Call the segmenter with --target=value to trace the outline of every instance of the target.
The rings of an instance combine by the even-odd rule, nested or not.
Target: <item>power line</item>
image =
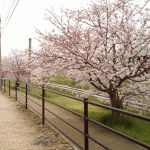
[[[11,11],[13,5],[15,1],[14,0],[12,4],[12,0],[11,1],[8,8],[6,15],[7,17],[5,19],[3,27],[4,28],[8,18]]]
[[[18,4],[19,0],[18,0],[13,10],[13,12],[12,12],[10,17],[8,21],[3,29],[2,33],[2,35],[7,26],[15,10]]]
[[[11,15],[9,14],[13,11],[11,11],[13,6],[15,2],[15,0],[13,0],[13,3],[12,0],[11,1],[11,2],[8,9],[7,14],[7,16],[4,23],[3,28],[2,30],[4,30],[4,28],[6,28],[9,16]],[[2,31],[2,32],[3,32],[4,31]]]
[[[2,8],[1,11],[0,15],[1,14],[2,15],[3,8],[5,3],[5,0],[3,2]]]
[[[14,0],[12,4],[12,0],[11,1],[8,8],[6,15],[7,16],[4,23],[6,23],[7,19],[9,15],[13,5],[15,1]]]

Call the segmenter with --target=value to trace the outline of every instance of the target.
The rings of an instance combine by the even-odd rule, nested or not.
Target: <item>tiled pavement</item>
[[[19,107],[21,106],[17,106],[18,102],[14,101],[14,99],[7,98],[4,93],[0,92],[0,150],[70,150],[74,149],[72,148],[67,144],[63,144],[61,139],[59,135],[55,132],[47,128],[42,126],[34,115],[30,114],[30,112],[22,111],[24,110]]]

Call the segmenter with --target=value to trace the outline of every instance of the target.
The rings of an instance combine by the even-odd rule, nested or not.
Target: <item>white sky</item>
[[[64,7],[73,9],[74,8],[86,7],[90,2],[90,0],[19,0],[19,2],[5,30],[2,34],[2,51],[1,49],[2,56],[7,56],[11,49],[15,49],[24,50],[28,48],[28,44],[29,38],[32,38],[32,49],[38,49],[38,42],[33,38],[36,37],[37,39],[38,35],[35,32],[34,26],[42,31],[47,31],[52,27],[49,22],[44,19],[45,9],[49,9],[53,6],[54,10],[59,13],[59,8],[63,6]],[[3,31],[3,29],[4,23],[7,16],[7,13],[12,2],[15,1],[15,5],[16,4],[18,0],[0,0],[0,13],[2,20],[2,24],[1,26]],[[134,0],[140,2],[138,1],[143,2],[143,0]],[[95,1],[97,0],[92,0]]]
[[[62,6],[67,8],[71,8],[84,7],[91,2],[89,1],[91,0],[20,0],[9,22],[7,26],[2,34],[2,51],[1,49],[2,56],[7,56],[11,49],[15,49],[24,50],[28,48],[28,44],[29,38],[32,38],[32,48],[34,49],[38,49],[38,42],[33,38],[37,36],[35,32],[34,26],[42,31],[47,31],[50,27],[50,23],[44,19],[45,9],[49,9],[53,6],[55,10],[55,11],[59,13],[59,8]],[[13,1],[14,0],[0,0],[0,10],[2,21],[1,27],[3,32],[4,21],[5,22],[9,8]],[[15,5],[17,2],[17,0],[15,0]],[[15,6],[14,4],[13,7]],[[3,5],[3,10],[2,8]]]

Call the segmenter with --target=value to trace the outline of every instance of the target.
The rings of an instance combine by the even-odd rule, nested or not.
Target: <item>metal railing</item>
[[[129,107],[135,108],[139,110],[139,114],[142,115],[142,111],[145,111],[150,112],[150,105],[142,103],[136,102],[131,100],[127,102]],[[72,94],[75,93],[79,92],[81,93],[85,92],[85,90],[77,88],[69,87],[70,86],[61,85],[53,83],[46,83],[46,85],[51,87],[53,88],[55,88],[53,87],[58,88],[62,91],[64,89],[72,92]],[[100,94],[98,95],[94,94],[91,96],[98,98],[104,99],[103,103],[104,102],[106,102],[106,103],[110,101],[110,97],[109,99],[108,95]],[[122,103],[125,105],[126,105],[126,102]],[[4,78],[8,80],[10,78]]]
[[[31,108],[40,115],[41,115],[42,119],[42,123],[43,125],[45,124],[45,120],[49,122],[51,124],[60,132],[73,142],[76,145],[80,148],[84,150],[89,150],[89,139],[93,141],[102,147],[108,150],[110,150],[110,148],[105,145],[92,137],[89,133],[89,122],[91,122],[110,131],[131,141],[145,148],[150,149],[150,145],[147,144],[129,136],[125,134],[111,128],[94,120],[89,118],[88,115],[88,106],[89,104],[92,105],[110,110],[116,111],[123,114],[144,120],[150,122],[150,117],[143,116],[133,113],[115,108],[101,104],[95,103],[88,100],[88,98],[81,99],[79,98],[74,97],[61,93],[57,92],[47,89],[44,88],[44,86],[40,87],[36,87],[42,91],[42,96],[35,94],[35,95],[40,97],[42,101],[42,105],[36,102],[30,98],[28,96],[28,92],[32,92],[28,90],[28,85],[29,84],[25,83],[25,89],[21,88],[22,87],[17,87],[17,83],[16,82],[14,86],[10,85],[10,79],[8,85],[9,91],[9,95],[11,95],[11,91],[12,87],[14,87],[15,93],[15,99],[17,102],[18,98],[18,94],[22,94],[16,89],[20,89],[25,90],[25,103],[26,109],[29,107]],[[45,91],[53,93],[66,97],[82,102],[83,102],[84,106],[84,115],[81,115],[75,112],[56,103],[46,98],[45,97]],[[47,101],[70,112],[79,116],[84,119],[84,131],[81,130],[76,127],[59,116],[50,110],[45,107],[45,101]],[[79,132],[84,136],[84,148],[73,139],[64,132],[55,124],[45,116],[45,110],[58,118],[65,123]],[[29,105],[28,100],[29,100],[40,106],[42,110],[42,114],[30,105]],[[6,84],[4,79],[4,93],[6,90]],[[30,87],[35,87],[35,86],[30,85],[32,86]],[[20,99],[20,100],[24,102],[24,101]]]

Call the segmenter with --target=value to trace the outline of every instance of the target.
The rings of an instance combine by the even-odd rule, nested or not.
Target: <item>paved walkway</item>
[[[41,119],[39,123],[39,121],[31,112],[27,111],[23,111],[23,110],[24,109],[20,108],[19,103],[15,101],[16,100],[10,98],[0,91],[0,150],[73,150],[69,144],[63,144],[63,141],[61,137],[55,132],[41,125]]]

